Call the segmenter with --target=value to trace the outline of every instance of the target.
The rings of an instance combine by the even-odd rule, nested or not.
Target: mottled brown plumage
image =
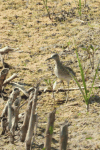
[[[68,93],[69,91],[69,83],[73,75],[74,76],[75,76],[75,72],[69,67],[64,66],[61,62],[59,58],[59,55],[58,54],[54,54],[49,58],[46,60],[54,59],[56,63],[55,62],[55,67],[54,72],[57,77],[63,81],[67,81],[68,85]],[[68,96],[67,94],[67,98],[68,100]]]

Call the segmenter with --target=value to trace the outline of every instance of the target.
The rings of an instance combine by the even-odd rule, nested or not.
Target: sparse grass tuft
[[[78,11],[80,18],[81,20],[82,12],[82,5],[81,0],[79,0],[79,2],[78,6],[79,4]]]
[[[93,45],[91,45],[85,48],[82,49],[85,50],[87,52],[88,56],[89,60],[90,58],[90,64],[93,71],[94,67],[94,57],[96,50],[97,52],[97,48],[95,49]]]
[[[48,0],[43,0],[44,6],[48,14],[49,19],[52,20],[50,14],[49,9],[47,4]]]
[[[92,84],[90,89],[89,91],[86,85],[85,77],[84,76],[84,72],[82,67],[81,62],[78,55],[77,49],[76,48],[76,53],[79,65],[81,76],[81,77],[83,84],[84,90],[82,89],[79,83],[76,78],[72,75],[72,77],[73,77],[81,92],[87,106],[87,113],[89,110],[89,102],[91,95],[93,87],[96,77],[98,73],[99,65],[100,62],[99,61],[96,71],[95,69],[95,74],[93,78]]]

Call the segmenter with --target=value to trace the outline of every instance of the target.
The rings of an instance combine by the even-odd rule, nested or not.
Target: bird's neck
[[[61,64],[60,60],[58,59],[56,60],[55,61],[56,66],[60,66],[58,65]]]

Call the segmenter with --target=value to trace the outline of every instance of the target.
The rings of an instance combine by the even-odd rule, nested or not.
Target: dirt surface
[[[14,52],[9,54],[8,59],[5,59],[5,62],[9,64],[11,68],[9,72],[8,77],[14,73],[19,73],[19,78],[13,80],[16,82],[24,83],[26,84],[25,88],[26,90],[31,87],[36,85],[37,82],[40,81],[40,89],[46,89],[46,84],[43,79],[50,79],[52,83],[56,78],[53,71],[54,61],[46,61],[46,59],[50,57],[52,53],[58,53],[62,62],[73,69],[76,73],[77,78],[79,83],[83,86],[78,63],[75,50],[76,46],[78,48],[78,52],[84,71],[87,87],[91,87],[96,68],[99,61],[100,55],[100,0],[88,0],[85,8],[84,5],[84,1],[82,1],[82,6],[81,11],[82,15],[80,16],[78,12],[78,0],[58,0],[60,1],[52,0],[48,0],[48,6],[50,14],[51,20],[49,18],[46,10],[42,1],[37,0],[35,1],[30,0],[29,5],[23,0],[0,0],[0,42],[1,48],[8,45],[13,48],[18,49]],[[94,88],[91,96],[94,96],[91,98],[89,111],[87,114],[86,105],[84,99],[80,91],[72,88],[77,88],[77,86],[73,80],[71,80],[70,85],[69,99],[66,105],[65,101],[65,97],[64,92],[55,92],[56,105],[57,109],[52,144],[52,150],[59,150],[59,142],[60,128],[66,121],[68,124],[68,150],[100,150],[100,99],[99,88]],[[38,119],[38,124],[37,133],[33,145],[34,149],[39,150],[43,149],[43,145],[45,140],[45,131],[47,123],[48,114],[53,108],[53,104],[52,93],[48,92],[44,93],[38,96],[38,103],[37,107]],[[16,131],[15,144],[9,144],[9,139],[7,134],[3,136],[0,134],[0,149],[5,150],[25,150],[25,143],[21,143],[19,137],[19,131]],[[97,49],[94,56],[94,70],[91,69],[90,60],[86,51],[82,49],[91,45],[96,49]],[[5,106],[6,101],[0,100],[0,114]],[[94,85],[99,86],[99,71]],[[20,109],[20,113],[25,112],[27,104]],[[56,89],[63,87],[57,78],[58,83]],[[12,89],[12,86],[7,86],[6,89]],[[22,127],[22,122],[20,120],[19,127]],[[67,90],[67,84],[65,81],[65,87]],[[2,70],[2,65],[0,62],[1,68]],[[25,102],[23,98],[22,103]]]

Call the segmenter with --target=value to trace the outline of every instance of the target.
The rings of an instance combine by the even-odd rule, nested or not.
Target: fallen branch
[[[38,91],[42,93],[43,92],[52,92],[52,90],[50,89],[42,88]],[[68,91],[68,89],[58,88],[57,90],[53,90],[53,92],[63,92]],[[77,90],[81,90],[77,87],[73,88],[69,88],[69,91]],[[100,88],[100,85],[96,85],[94,86],[93,87],[94,88]],[[88,88],[87,86],[87,89],[92,87],[90,85]],[[80,87],[83,89],[84,89],[84,87]]]
[[[16,88],[17,88],[28,97],[29,97],[29,95],[27,91],[25,90],[23,86],[15,82],[11,82],[13,83],[9,83]]]
[[[0,53],[1,55],[6,54],[14,50],[15,49],[8,46],[7,46],[5,47],[1,49],[0,48]]]
[[[30,94],[29,98],[30,99],[26,101],[19,107],[19,109],[27,103],[29,102],[29,100],[31,100],[33,97],[33,90]]]
[[[32,87],[28,89],[27,92],[30,93],[32,91],[34,91],[34,87]]]
[[[14,79],[19,75],[15,73],[13,75],[4,81],[3,86],[4,86]]]

